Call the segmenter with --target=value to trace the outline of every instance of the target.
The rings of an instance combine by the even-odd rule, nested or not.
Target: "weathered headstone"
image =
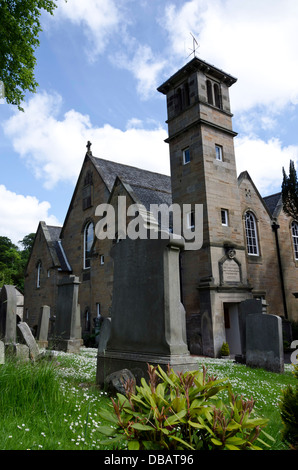
[[[98,353],[102,353],[106,350],[108,341],[110,337],[111,329],[111,318],[103,318],[100,327],[98,341]]]
[[[14,343],[16,342],[16,327],[17,319],[16,315],[17,311],[17,300],[15,287],[10,285],[4,285],[1,290],[0,297],[0,339],[2,339],[5,344]]]
[[[36,360],[40,354],[40,351],[33,335],[30,329],[28,324],[24,322],[19,322],[17,326],[19,331],[20,342],[27,345],[29,349],[29,355],[31,360]]]
[[[159,364],[165,368],[169,365],[172,369],[181,371],[197,368],[197,362],[190,356],[186,342],[186,334],[185,311],[180,300],[179,257],[179,251],[185,246],[182,238],[171,238],[169,239],[139,239],[135,240],[127,239],[123,240],[112,248],[111,255],[114,260],[114,276],[111,321],[111,333],[105,352],[98,352],[97,369],[97,383],[102,385],[106,375],[121,369],[141,369],[147,374],[147,363],[154,365]]]
[[[71,275],[70,276],[61,280],[58,284],[58,293],[55,326],[55,348],[67,352],[79,352],[82,343],[81,334],[81,323],[80,308],[78,302],[79,278],[75,276]]]
[[[0,364],[4,364],[5,362],[5,349],[4,342],[2,341],[0,341]]]
[[[38,326],[36,339],[39,346],[39,347],[46,348],[48,345],[48,334],[49,330],[50,312],[50,307],[46,305],[45,305],[41,307]]]
[[[29,348],[26,344],[16,343],[10,343],[5,345],[5,356],[11,356],[21,361],[22,362],[27,362],[30,360],[29,353]]]
[[[251,367],[263,368],[275,372],[282,373],[284,369],[283,338],[282,331],[282,322],[281,318],[275,315],[267,314],[250,314],[247,316],[246,327],[246,364]]]

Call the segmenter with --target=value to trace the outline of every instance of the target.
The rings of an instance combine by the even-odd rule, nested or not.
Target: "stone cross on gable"
[[[89,141],[88,141],[86,146],[87,148],[87,152],[90,153],[91,153],[91,147],[92,143]]]

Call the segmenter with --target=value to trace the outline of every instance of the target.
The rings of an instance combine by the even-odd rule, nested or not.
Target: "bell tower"
[[[204,354],[216,357],[225,339],[230,306],[231,313],[236,312],[241,301],[251,297],[250,288],[247,283],[244,235],[236,168],[233,139],[237,135],[233,130],[230,106],[229,89],[238,80],[232,76],[196,57],[195,57],[159,87],[158,91],[166,95],[167,109],[168,138],[170,158],[172,189],[172,201],[180,205],[191,204],[193,209],[197,203],[203,206],[203,219],[201,228],[203,235],[203,244],[200,249],[183,251],[181,262],[182,300],[186,311],[188,342],[190,350],[193,354]]]

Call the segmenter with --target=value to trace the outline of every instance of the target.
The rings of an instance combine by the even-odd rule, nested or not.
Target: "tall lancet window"
[[[259,249],[257,233],[256,221],[254,216],[252,212],[248,211],[247,211],[245,215],[245,230],[246,234],[247,250],[248,254],[258,256],[259,254]]]
[[[91,249],[93,244],[94,238],[94,227],[93,222],[89,222],[85,227],[84,232],[84,269],[86,269],[90,268],[91,253]]]

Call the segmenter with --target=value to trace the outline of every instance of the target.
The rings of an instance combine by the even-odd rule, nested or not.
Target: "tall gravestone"
[[[17,309],[17,300],[15,287],[11,285],[4,285],[1,290],[0,297],[0,337],[4,342],[5,344],[16,343],[16,331],[17,315],[16,317]]]
[[[154,365],[159,364],[165,368],[169,365],[172,369],[183,371],[197,368],[197,362],[190,356],[186,342],[185,311],[180,299],[179,254],[184,245],[183,239],[171,238],[165,239],[140,239],[134,240],[126,239],[115,245],[110,252],[114,262],[114,277],[110,336],[105,351],[98,352],[97,365],[97,384],[102,385],[107,375],[121,369],[140,370],[146,375],[147,371],[147,363]]]
[[[248,314],[246,322],[246,366],[262,368],[275,372],[282,373],[284,369],[283,338],[282,329],[282,320],[279,316],[268,314]]]
[[[44,304],[41,308],[40,313],[36,339],[37,338],[38,346],[45,348],[48,346],[48,334],[49,330],[50,312],[50,307]]]
[[[56,315],[55,326],[55,332],[54,347],[65,352],[79,352],[82,343],[81,334],[81,324],[80,307],[78,303],[78,294],[80,282],[78,277],[71,275],[63,279],[58,284],[58,291]]]

